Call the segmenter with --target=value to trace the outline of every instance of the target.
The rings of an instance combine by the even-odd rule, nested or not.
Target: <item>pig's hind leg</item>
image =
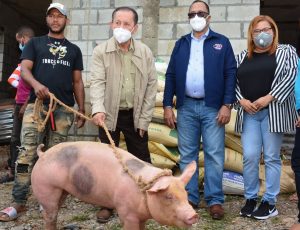
[[[55,188],[57,189],[51,189],[51,192],[49,189],[49,194],[44,194],[43,197],[47,199],[38,199],[40,204],[42,205],[43,209],[42,213],[44,221],[44,229],[47,230],[57,230],[56,225],[58,213],[60,207],[63,203],[65,199],[68,194],[63,190],[59,188]]]

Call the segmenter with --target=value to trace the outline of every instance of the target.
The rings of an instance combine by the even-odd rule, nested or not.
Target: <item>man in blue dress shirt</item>
[[[222,188],[222,179],[224,163],[224,153],[225,125],[230,121],[230,117],[232,105],[235,101],[236,69],[236,63],[231,45],[228,38],[209,29],[210,17],[209,6],[203,1],[196,0],[190,6],[188,15],[190,24],[192,28],[192,32],[182,37],[176,42],[169,64],[166,74],[166,82],[164,96],[164,115],[165,123],[171,128],[175,128],[175,124],[177,125],[178,135],[178,146],[180,153],[180,169],[183,170],[192,161],[198,162],[198,156],[200,148],[200,138],[202,137],[204,153],[205,171],[205,177],[204,196],[208,206],[210,214],[213,219],[222,219],[224,215],[224,211],[222,205],[224,202],[224,196]],[[197,170],[186,188],[188,193],[189,202],[196,208],[200,201],[198,179],[199,172]],[[173,96],[176,94],[177,122],[173,112]]]

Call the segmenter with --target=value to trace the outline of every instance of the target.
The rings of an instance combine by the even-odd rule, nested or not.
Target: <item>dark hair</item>
[[[137,24],[138,22],[138,15],[137,13],[133,8],[129,7],[119,7],[115,9],[112,14],[112,22],[114,19],[114,15],[115,17],[116,12],[121,11],[129,11],[133,13],[134,17],[134,23]]]
[[[192,5],[196,3],[203,3],[207,9],[208,13],[209,14],[210,14],[210,10],[208,4],[204,1],[200,0],[197,0],[193,1],[189,8],[189,12],[190,12]]]
[[[33,29],[29,28],[31,27],[26,26],[22,26],[18,28],[17,32],[16,32],[18,37],[29,36],[27,37],[32,38],[34,36],[34,32]]]

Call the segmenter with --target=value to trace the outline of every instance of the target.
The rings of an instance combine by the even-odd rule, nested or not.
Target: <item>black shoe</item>
[[[9,176],[11,175],[8,174],[4,175],[4,176],[0,178],[0,184],[7,183],[13,181],[14,181],[14,176]]]
[[[276,205],[270,205],[268,201],[262,201],[257,210],[252,213],[252,217],[256,219],[263,220],[270,218],[268,217],[273,217],[278,215],[278,211],[275,206]]]
[[[248,199],[247,198],[246,203],[242,209],[241,208],[240,214],[241,216],[246,217],[251,217],[251,215],[255,209],[256,207],[257,202],[256,199]]]
[[[188,201],[189,203],[193,208],[194,210],[195,208],[195,210],[199,208],[200,207],[196,204],[190,201]]]

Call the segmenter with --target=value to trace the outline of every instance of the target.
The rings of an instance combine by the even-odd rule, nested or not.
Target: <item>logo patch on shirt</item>
[[[214,43],[213,48],[217,50],[221,50],[223,46],[221,45],[223,44],[215,44]]]

